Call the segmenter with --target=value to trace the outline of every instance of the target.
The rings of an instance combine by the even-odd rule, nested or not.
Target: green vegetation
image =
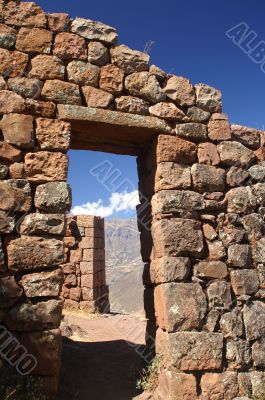
[[[3,400],[48,400],[47,397],[42,394],[43,390],[42,389],[41,378],[37,378],[29,376],[20,376],[16,374],[9,368],[1,368],[0,399]]]
[[[137,389],[140,389],[146,391],[152,391],[157,387],[159,374],[161,370],[162,366],[162,357],[161,355],[157,355],[147,367],[147,368],[143,369],[141,374],[141,378],[137,381]]]
[[[265,389],[263,390],[257,395],[253,397],[253,400],[265,400]]]

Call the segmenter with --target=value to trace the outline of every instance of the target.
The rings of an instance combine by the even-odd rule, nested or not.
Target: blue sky
[[[132,3],[121,0],[110,1],[60,0],[39,0],[38,4],[47,12],[68,12],[72,18],[78,16],[104,22],[117,28],[119,33],[119,43],[123,43],[135,49],[143,50],[148,41],[154,42],[150,53],[152,62],[168,72],[187,77],[194,83],[203,82],[218,88],[222,91],[224,111],[229,114],[231,122],[254,127],[265,130],[265,74],[257,63],[253,62],[247,55],[226,36],[225,32],[242,21],[246,24],[257,34],[256,43],[265,39],[264,21],[265,9],[265,0],[242,1],[236,0],[224,0],[218,4],[210,0],[190,0],[186,2],[175,0],[156,1],[152,0],[136,0]],[[137,187],[137,175],[135,159],[131,157],[120,157],[107,154],[88,152],[70,152],[70,180],[73,190],[73,205],[102,200],[104,205],[108,205],[110,192],[97,181],[89,172],[92,167],[107,159],[127,178]]]

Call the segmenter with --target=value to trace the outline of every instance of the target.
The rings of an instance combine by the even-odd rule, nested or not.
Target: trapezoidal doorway
[[[136,161],[135,157],[120,156],[104,153],[70,150],[69,181],[72,187],[73,207],[68,219],[67,235],[65,241],[68,251],[66,263],[61,266],[64,272],[64,283],[61,295],[64,302],[62,329],[63,337],[62,368],[59,398],[65,400],[69,398],[86,399],[88,395],[95,400],[100,400],[110,397],[117,400],[131,399],[141,392],[137,387],[137,382],[141,377],[141,371],[154,355],[154,341],[152,348],[146,349],[145,342],[147,322],[145,316],[144,301],[150,294],[150,288],[144,288],[142,280],[145,265],[142,261],[135,205],[139,206],[138,182]],[[105,201],[98,200],[101,196]],[[138,220],[138,224],[145,223]],[[147,327],[150,329],[150,320]]]

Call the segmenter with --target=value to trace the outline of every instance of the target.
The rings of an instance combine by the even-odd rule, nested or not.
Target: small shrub
[[[7,368],[4,373],[1,369],[0,394],[0,399],[3,400],[49,400],[41,393],[43,392],[42,388],[41,379],[28,376],[20,376],[14,373],[11,368]]]
[[[253,397],[253,400],[265,400],[265,389],[264,389],[260,391],[258,395],[257,393],[257,395]]]
[[[147,367],[147,368],[143,369],[141,373],[141,377],[137,382],[137,389],[140,389],[146,391],[152,391],[157,387],[159,374],[161,370],[162,366],[162,357],[161,355],[157,355]]]

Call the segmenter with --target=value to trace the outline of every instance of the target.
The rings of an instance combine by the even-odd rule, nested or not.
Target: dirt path
[[[63,337],[62,369],[59,400],[131,400],[140,393],[136,389],[136,381],[139,376],[139,372],[144,365],[142,358],[139,354],[143,349],[145,334],[145,321],[129,316],[102,316],[86,318],[67,315],[62,327],[63,333],[70,337]]]

